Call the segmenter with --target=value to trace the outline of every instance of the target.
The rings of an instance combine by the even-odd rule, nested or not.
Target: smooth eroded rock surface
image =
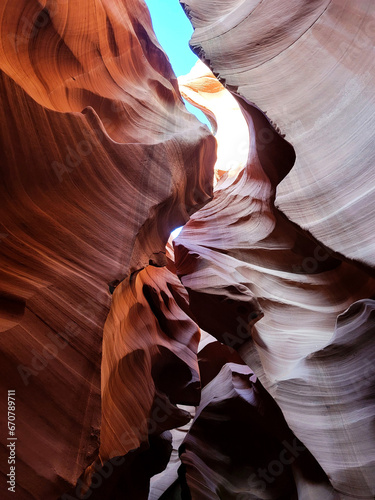
[[[375,117],[374,79],[375,67],[375,6],[372,0],[349,1],[329,0],[279,2],[274,0],[228,1],[209,0],[203,3],[199,0],[184,0],[182,3],[195,29],[190,45],[210,66],[222,82],[262,109],[292,144],[296,153],[296,165],[277,189],[276,204],[289,218],[311,232],[319,240],[330,248],[374,267],[374,232],[372,228],[375,211],[373,134]],[[259,129],[265,148],[269,142],[269,135]]]
[[[373,500],[375,494],[374,395],[375,278],[373,217],[374,213],[374,4],[369,0],[348,1],[188,0],[181,2],[195,29],[191,44],[202,60],[188,74],[177,79],[154,33],[144,0],[4,0],[0,6],[0,350],[1,400],[5,402],[9,388],[16,392],[16,495],[3,488],[8,476],[8,435],[3,431],[0,447],[1,498],[25,500],[205,500]],[[212,124],[213,134],[185,109],[181,95],[204,111]],[[186,224],[172,246],[171,230]],[[1,413],[1,429],[6,430],[6,410]]]
[[[236,349],[280,406],[288,424],[325,470],[337,494],[371,499],[374,493],[374,456],[367,443],[373,442],[374,404],[369,387],[373,385],[374,375],[367,362],[372,358],[374,325],[371,297],[375,296],[375,281],[364,269],[332,252],[288,219],[274,204],[276,187],[293,168],[294,156],[291,146],[273,129],[268,120],[258,109],[236,95],[249,125],[250,153],[247,166],[235,177],[223,176],[216,186],[213,200],[192,217],[174,243],[177,272],[189,293],[191,309],[199,325],[222,342]],[[268,130],[270,139],[266,148],[256,133],[260,130]],[[361,389],[356,391],[344,373],[347,368]],[[347,322],[350,317],[350,326],[340,327]]]
[[[118,281],[149,264],[165,265],[165,245],[171,230],[185,222],[191,213],[210,199],[216,146],[214,138],[184,107],[172,69],[153,32],[148,11],[143,2],[101,1],[60,1],[2,1],[0,8],[0,149],[1,153],[0,330],[2,395],[8,387],[16,389],[18,446],[17,493],[19,499],[54,498],[75,484],[82,471],[93,461],[99,442],[100,410],[100,373],[102,330],[110,305],[109,282]],[[7,473],[5,441],[1,442],[2,481]]]

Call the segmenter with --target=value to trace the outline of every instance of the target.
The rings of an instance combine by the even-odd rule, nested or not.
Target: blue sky
[[[145,0],[150,11],[154,30],[161,45],[168,56],[174,71],[177,77],[189,73],[196,62],[197,58],[188,45],[193,29],[178,0]],[[185,101],[186,106],[190,112],[196,115],[198,119],[205,123],[211,128],[207,119],[201,111]]]

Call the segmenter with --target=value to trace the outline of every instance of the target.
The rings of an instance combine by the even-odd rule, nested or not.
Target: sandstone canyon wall
[[[16,1],[0,3],[1,129],[1,304],[0,308],[2,401],[6,402],[6,389],[15,389],[17,397],[17,499],[56,498],[76,482],[81,473],[96,458],[99,441],[101,403],[100,394],[101,349],[103,326],[110,307],[109,282],[122,279],[152,262],[157,265],[165,264],[164,248],[171,229],[186,222],[191,212],[211,198],[216,145],[214,138],[185,108],[179,94],[176,77],[152,30],[150,17],[144,2],[100,1],[60,2]],[[6,436],[2,434],[1,457],[1,495],[6,495],[7,451]],[[7,427],[5,408],[1,415],[2,431]]]
[[[191,46],[214,73],[201,63],[178,81],[156,38],[144,0],[62,0],[3,0],[0,5],[1,269],[0,306],[1,399],[5,402],[9,388],[16,391],[16,496],[6,489],[8,448],[6,432],[0,441],[1,498],[33,499],[154,500],[246,500],[257,499],[340,500],[375,498],[374,403],[374,367],[375,295],[373,223],[374,7],[370,0],[305,2],[186,0],[181,3],[195,30]],[[180,93],[207,114],[217,139],[185,109]],[[171,229],[186,224],[172,246],[168,240]],[[0,420],[2,432],[7,426],[5,409]]]
[[[217,183],[213,201],[193,216],[176,242],[176,264],[178,273],[189,293],[191,307],[200,326],[223,342],[237,349],[279,405],[290,427],[323,467],[337,495],[343,498],[372,498],[374,494],[374,398],[373,341],[374,326],[373,231],[369,230],[373,223],[373,126],[361,128],[360,109],[364,111],[366,125],[373,120],[373,44],[374,9],[371,2],[294,2],[290,11],[275,2],[225,2],[225,8],[219,11],[217,2],[206,2],[204,6],[193,0],[183,4],[196,30],[190,44],[237,99],[249,124],[250,150],[248,165],[233,179],[227,174]],[[203,73],[184,83],[190,90],[188,95],[202,106],[202,87],[208,94],[212,75]],[[310,498],[324,498],[323,493],[314,492]],[[359,58],[359,42],[363,49]]]
[[[338,493],[373,496],[373,437],[371,429],[374,416],[372,359],[374,354],[371,338],[374,328],[374,301],[367,299],[374,296],[375,280],[357,266],[340,258],[286,218],[274,205],[276,186],[289,171],[294,160],[290,145],[276,133],[266,150],[257,140],[257,129],[272,130],[268,120],[260,111],[237,96],[249,124],[250,136],[250,153],[248,165],[234,177],[224,174],[216,186],[213,201],[192,216],[175,242],[176,265],[178,273],[190,295],[190,306],[200,326],[224,343],[237,349],[279,405],[290,427],[323,467]],[[209,81],[213,75],[203,74],[201,80]],[[354,356],[358,365],[351,364]],[[353,418],[353,411],[358,412],[357,418]],[[347,369],[351,374],[349,383]]]
[[[193,49],[210,65],[214,72],[229,89],[238,91],[241,95],[261,108],[293,145],[296,152],[296,162],[291,172],[278,188],[276,204],[290,219],[309,231],[324,244],[350,258],[374,265],[374,234],[372,227],[374,212],[374,160],[373,133],[375,116],[374,73],[375,7],[371,0],[318,0],[314,1],[296,0],[287,3],[274,0],[227,1],[209,0],[203,3],[198,0],[184,0],[183,5],[195,29],[191,42]],[[262,138],[266,145],[270,139],[268,134],[262,133]],[[366,218],[362,215],[366,205]]]

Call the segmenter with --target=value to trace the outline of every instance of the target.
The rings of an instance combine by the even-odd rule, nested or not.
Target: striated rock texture
[[[373,355],[375,326],[373,312],[375,292],[375,281],[366,269],[328,249],[308,233],[289,220],[274,204],[277,185],[292,171],[295,158],[293,148],[273,128],[268,119],[259,109],[237,94],[237,99],[248,122],[250,139],[250,152],[247,166],[234,177],[225,174],[215,187],[214,200],[194,215],[175,241],[176,269],[190,295],[190,306],[199,325],[218,339],[238,351],[279,405],[289,426],[322,466],[334,489],[334,494],[344,498],[373,498],[375,491],[374,421],[375,417]],[[249,498],[259,498],[254,490],[249,488]],[[213,474],[211,489],[219,485]],[[262,140],[266,134],[269,139],[266,146]],[[198,84],[199,101],[203,97]]]
[[[200,398],[200,382],[197,355],[200,332],[198,327],[187,314],[188,310],[187,293],[176,276],[166,269],[149,266],[122,282],[115,290],[110,313],[104,327],[101,377],[102,413],[99,456],[77,484],[74,494],[81,493],[99,498],[119,498],[115,495],[128,495],[133,498],[148,500],[150,477],[166,468],[171,452],[171,434],[165,431],[186,425],[190,420],[190,414],[176,405],[198,405]],[[90,486],[90,491],[86,492],[85,484]]]
[[[19,0],[0,2],[0,134],[1,168],[0,315],[1,397],[5,402],[7,388],[16,390],[17,436],[17,497],[21,500],[34,498],[53,499],[75,484],[82,472],[95,458],[99,444],[100,408],[100,373],[102,330],[110,305],[109,282],[122,279],[151,262],[158,265],[165,264],[165,244],[173,228],[184,223],[192,212],[210,199],[216,146],[214,137],[184,107],[172,69],[152,30],[149,14],[143,2],[84,0],[79,2]],[[0,449],[2,489],[8,471],[6,437],[3,433]]]
[[[149,266],[120,284],[115,291],[110,314],[106,322],[103,335],[102,376],[102,414],[100,456],[102,460],[125,454],[147,440],[148,434],[159,433],[186,423],[187,414],[177,408],[175,404],[193,405],[199,402],[200,381],[198,372],[197,351],[200,334],[199,329],[187,314],[188,310],[187,293],[176,276],[166,269]],[[124,432],[126,439],[120,439]],[[142,402],[138,399],[142,393]]]
[[[192,49],[209,64],[221,82],[264,110],[296,150],[296,162],[292,171],[278,187],[276,204],[288,217],[310,232],[328,247],[349,257],[371,265],[375,265],[373,220],[375,214],[373,133],[375,122],[375,43],[375,3],[371,0],[346,1],[336,0],[294,0],[288,3],[270,0],[231,1],[206,0],[180,0],[195,29],[191,42]],[[268,132],[257,130],[266,147],[271,142]]]
[[[370,0],[293,2],[213,0],[186,0],[183,5],[196,30],[191,44],[213,73],[200,64],[179,81],[182,93],[209,116],[219,145],[216,164],[216,138],[185,109],[174,73],[154,34],[144,0],[2,0],[0,7],[0,147],[1,156],[0,217],[0,396],[5,402],[7,388],[16,391],[16,496],[4,488],[9,470],[6,431],[0,441],[1,498],[57,500],[159,500],[336,500],[373,499],[375,495],[374,402],[375,288],[372,219],[374,208],[372,127],[374,118],[373,65],[374,6]],[[172,249],[170,230],[187,223]],[[7,428],[5,410],[1,415],[1,429]]]

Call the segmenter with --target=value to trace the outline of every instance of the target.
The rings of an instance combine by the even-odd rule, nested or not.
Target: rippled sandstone
[[[279,2],[272,0],[232,1],[210,0],[180,0],[195,29],[191,42],[192,48],[206,61],[222,83],[262,109],[296,150],[296,161],[293,169],[277,189],[276,204],[289,218],[311,232],[322,243],[348,257],[373,266],[375,262],[373,221],[375,213],[373,132],[375,123],[374,63],[375,59],[375,4],[370,0],[354,1],[328,0]],[[267,149],[270,135],[258,131]]]
[[[100,1],[60,2],[19,0],[0,2],[0,72],[1,230],[0,346],[2,387],[15,389],[17,396],[17,498],[56,498],[73,484],[98,453],[101,411],[100,378],[102,330],[110,305],[109,282],[119,281],[151,263],[159,266],[166,264],[165,245],[171,229],[186,222],[191,213],[210,199],[216,146],[214,138],[184,107],[172,69],[153,32],[148,11],[143,2]],[[1,442],[2,483],[7,472],[5,441]]]
[[[153,32],[144,1],[96,0],[71,1],[19,0],[0,5],[1,193],[0,266],[0,340],[2,389],[15,388],[17,419],[17,498],[117,500],[124,497],[137,500],[204,499],[372,500],[375,494],[374,415],[374,335],[375,283],[373,271],[372,191],[373,55],[374,7],[369,0],[354,3],[322,0],[287,4],[273,1],[187,0],[183,4],[196,30],[191,45],[214,72],[199,64],[178,82]],[[213,187],[216,140],[183,106],[180,93],[207,113],[218,142],[215,191]],[[168,239],[171,229],[186,224],[173,249]],[[6,440],[0,445],[2,480],[6,479]]]
[[[319,10],[323,2],[303,6],[298,10],[280,15],[284,8],[271,2],[226,3],[227,9],[217,10],[217,1],[202,5],[190,0],[185,6],[195,28],[191,44],[236,98],[248,123],[250,138],[250,152],[247,164],[236,177],[223,176],[216,186],[213,201],[194,215],[175,242],[176,269],[189,293],[191,309],[199,325],[222,342],[236,349],[279,405],[289,426],[322,466],[334,488],[331,493],[345,499],[363,498],[372,499],[375,493],[373,444],[374,402],[373,338],[375,285],[373,270],[347,258],[356,255],[359,261],[371,263],[373,231],[368,230],[372,212],[371,189],[371,174],[365,166],[374,155],[369,140],[371,131],[367,129],[368,156],[355,139],[360,127],[355,120],[345,121],[342,116],[331,132],[352,127],[350,142],[346,134],[338,134],[336,143],[324,127],[315,128],[313,137],[299,135],[302,129],[284,129],[274,111],[285,102],[293,104],[294,114],[283,108],[285,122],[290,123],[297,115],[303,121],[313,102],[315,114],[328,122],[333,118],[330,106],[340,111],[340,93],[324,93],[326,81],[319,86],[317,81],[324,73],[321,68],[332,63],[331,55],[324,57],[324,51],[333,41],[321,38],[320,63],[314,66],[316,80],[308,78],[309,65],[297,64],[291,75],[301,86],[289,87],[287,77],[282,81],[279,77],[302,57],[303,50],[314,55],[313,32],[336,15],[338,26],[343,20],[332,1],[326,10]],[[200,84],[208,77],[202,72],[201,79],[196,75],[189,81],[190,97],[194,101],[194,84],[197,103],[204,109]],[[346,72],[345,59],[336,61],[335,71],[343,70],[336,82],[353,85],[357,77]],[[336,167],[338,142],[346,140],[353,153]],[[313,235],[286,217],[281,202],[285,193],[293,203],[285,212],[294,220],[311,229]],[[303,220],[311,222],[320,213],[324,214],[323,236]],[[300,148],[316,145],[298,185],[296,180],[307,157]],[[329,32],[332,39],[344,41],[353,37],[341,26],[342,31]],[[349,180],[355,169],[357,180],[368,187],[365,191]],[[311,83],[321,95],[313,100],[308,92]],[[364,29],[371,20],[371,8],[360,27]],[[350,25],[354,18],[349,19],[352,6],[348,6],[345,18]],[[323,161],[321,156],[324,151],[330,154],[330,163]],[[346,204],[347,197],[356,197],[356,203]],[[242,39],[244,50],[234,52]],[[363,70],[368,50],[359,64]],[[252,101],[267,109],[267,116]],[[358,217],[359,204],[366,217]],[[273,12],[273,22],[263,16]],[[315,196],[314,201],[306,193],[307,188]],[[211,99],[207,98],[204,105],[209,109]],[[210,488],[217,493],[215,479]],[[266,26],[274,36],[267,37]],[[323,186],[326,196],[319,198]],[[371,109],[371,99],[364,113]]]

